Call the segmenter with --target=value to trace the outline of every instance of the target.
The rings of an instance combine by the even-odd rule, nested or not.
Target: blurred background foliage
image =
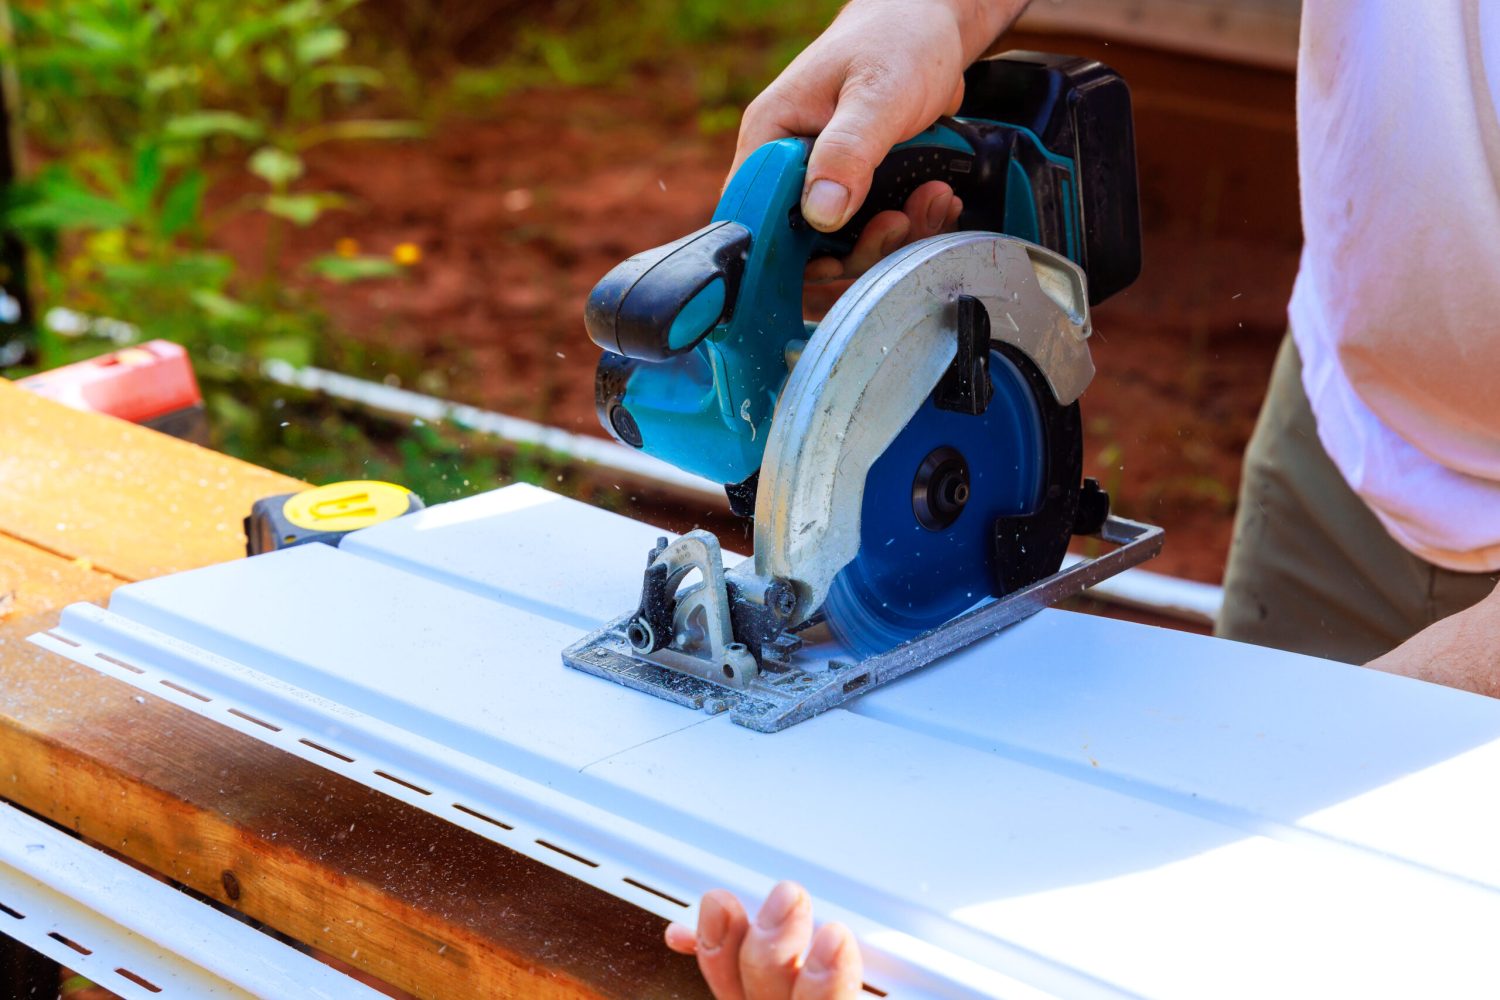
[[[514,454],[454,427],[409,429],[262,381],[259,366],[268,360],[409,376],[419,361],[343,341],[307,283],[293,283],[282,253],[288,227],[308,226],[328,212],[358,212],[360,207],[307,183],[304,156],[325,143],[416,141],[443,120],[531,88],[614,87],[642,67],[671,58],[690,66],[702,130],[733,129],[741,108],[834,14],[833,0],[622,0],[610,3],[474,0],[0,0],[5,30],[4,65],[21,84],[19,125],[27,170],[0,203],[0,222],[30,248],[36,315],[65,318],[37,324],[37,368],[49,368],[145,338],[161,337],[187,345],[199,371],[217,448],[315,481],[368,475],[406,482],[433,502],[488,488],[506,479],[566,476],[544,456]],[[333,282],[398,282],[421,253],[411,246],[382,257],[344,247],[300,266]],[[213,247],[216,229],[253,216],[264,234],[260,262],[237,260]]]
[[[741,110],[832,18],[841,4],[830,0],[629,0],[617,3],[510,1],[487,5],[459,0],[437,0],[429,5],[412,0],[372,0],[367,11],[380,23],[399,23],[421,9],[421,19],[435,22],[432,32],[448,32],[438,44],[418,47],[418,51],[447,51],[460,55],[459,69],[452,76],[442,99],[461,105],[488,100],[519,89],[538,86],[607,86],[628,77],[629,72],[654,62],[688,56],[700,109],[700,126],[712,131],[736,128]],[[513,20],[510,33],[493,34],[474,22],[479,9],[498,7],[525,8],[534,16]]]
[[[285,226],[309,224],[342,204],[336,195],[300,187],[304,152],[319,144],[341,140],[410,138],[422,134],[419,122],[364,116],[384,74],[355,57],[345,19],[355,0],[74,0],[65,4],[14,5],[14,61],[23,91],[22,124],[38,164],[29,179],[9,192],[4,221],[37,251],[39,289],[46,303],[130,323],[202,352],[212,345],[249,359],[280,357],[298,364],[310,361],[319,326],[314,305],[291,298],[277,271]],[[205,238],[231,214],[259,213],[266,218],[265,265],[257,281],[245,280],[229,257],[206,249]],[[253,192],[211,211],[208,188],[234,173],[254,177]],[[43,337],[44,363],[59,361],[56,341]]]

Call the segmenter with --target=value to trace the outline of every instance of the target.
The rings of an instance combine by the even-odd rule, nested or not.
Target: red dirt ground
[[[283,274],[347,236],[376,254],[408,240],[420,246],[424,259],[405,280],[318,289],[339,328],[364,341],[411,353],[433,372],[427,391],[578,431],[600,434],[591,403],[595,350],[581,328],[582,303],[598,277],[628,255],[682,235],[707,221],[732,152],[732,135],[700,135],[691,88],[670,75],[643,74],[614,90],[532,92],[507,99],[481,120],[454,120],[420,143],[322,150],[312,161],[307,188],[339,190],[357,201],[358,211],[334,214],[293,236]],[[1147,264],[1139,284],[1095,311],[1097,376],[1085,399],[1087,469],[1115,494],[1117,511],[1165,525],[1169,542],[1156,568],[1194,578],[1218,581],[1227,549],[1240,460],[1281,333],[1298,249],[1290,76],[1074,40],[1048,39],[1041,43],[1074,51],[1098,50],[1130,80],[1135,91]],[[222,237],[229,249],[251,259],[259,234],[243,225]]]

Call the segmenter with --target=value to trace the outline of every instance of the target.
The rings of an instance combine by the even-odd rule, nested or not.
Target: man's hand
[[[867,196],[874,170],[894,145],[917,134],[944,113],[956,113],[963,94],[963,70],[981,55],[1027,4],[1023,0],[852,0],[834,21],[746,110],[740,129],[734,169],[761,144],[789,136],[815,136],[802,196],[802,214],[817,229],[832,232],[846,224]],[[818,260],[808,270],[809,281],[855,276],[899,246],[951,228],[963,206],[944,183],[933,182],[916,189],[902,210],[879,213],[865,228],[858,244],[846,261]]]
[[[717,1000],[852,1000],[861,993],[862,965],[858,947],[851,933],[839,923],[825,924],[813,937],[811,906],[807,893],[794,882],[782,882],[773,889],[752,924],[738,900],[725,890],[715,890],[702,897],[697,932],[675,922],[666,929],[666,942],[674,952],[697,955],[698,965]]]
[[[1465,610],[1435,623],[1390,652],[1367,664],[1371,668],[1412,677],[1500,698],[1500,587],[1489,596]]]

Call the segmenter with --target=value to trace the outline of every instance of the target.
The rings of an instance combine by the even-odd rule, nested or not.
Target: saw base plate
[[[863,658],[854,657],[820,628],[802,634],[806,641],[781,670],[765,668],[738,688],[677,671],[633,650],[625,632],[634,614],[622,616],[564,649],[562,659],[567,666],[711,715],[728,711],[733,722],[760,732],[777,732],[925,666],[1157,555],[1163,542],[1162,528],[1110,515],[1099,532],[1089,536],[1118,547],[1100,556],[1080,561],[1030,585],[972,609],[885,652]]]

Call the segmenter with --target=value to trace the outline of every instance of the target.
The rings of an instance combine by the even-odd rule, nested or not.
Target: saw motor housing
[[[792,361],[811,333],[802,313],[803,269],[813,257],[845,255],[874,213],[901,207],[917,187],[931,180],[945,180],[965,204],[958,228],[1007,234],[1048,248],[1079,264],[1088,276],[1089,302],[1094,305],[1131,283],[1139,273],[1141,256],[1134,140],[1128,88],[1118,74],[1095,60],[1016,51],[977,64],[967,72],[962,110],[895,148],[877,170],[866,202],[842,230],[828,235],[812,229],[799,213],[811,140],[789,138],[768,144],[751,155],[731,179],[708,226],[672,243],[635,256],[613,269],[593,290],[585,312],[590,337],[605,351],[596,373],[596,403],[601,423],[617,440],[726,486],[735,512],[749,515],[771,418]]]

